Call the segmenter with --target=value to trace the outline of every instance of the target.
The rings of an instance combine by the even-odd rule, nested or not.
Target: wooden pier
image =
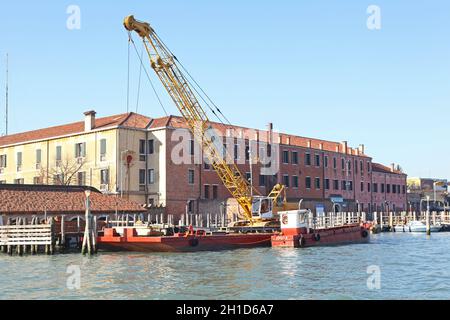
[[[53,229],[53,224],[20,225],[14,225],[0,226],[0,247],[2,252],[7,253],[11,255],[15,253],[20,255],[28,253],[34,254],[41,253],[54,254],[55,240]]]

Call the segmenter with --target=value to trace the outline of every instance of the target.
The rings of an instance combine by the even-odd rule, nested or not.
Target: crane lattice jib
[[[238,168],[236,164],[226,162],[227,156],[223,156],[208,133],[209,125],[209,120],[207,115],[191,89],[184,75],[178,67],[175,58],[164,44],[160,40],[149,24],[135,20],[133,16],[125,18],[124,25],[127,30],[137,32],[142,39],[152,67],[182,115],[195,139],[201,146],[208,159],[224,185],[237,201],[244,211],[246,218],[251,221],[253,220],[252,213],[252,206],[251,187]]]

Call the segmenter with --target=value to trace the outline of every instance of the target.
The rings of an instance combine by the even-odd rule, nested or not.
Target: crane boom
[[[182,115],[186,122],[195,139],[202,147],[212,166],[217,173],[223,184],[237,201],[244,211],[246,218],[252,221],[252,200],[249,195],[249,191],[251,187],[238,168],[234,163],[228,164],[210,136],[206,134],[209,128],[209,118],[197,99],[189,85],[184,75],[177,65],[176,59],[161,41],[148,23],[142,22],[135,20],[133,16],[128,16],[124,21],[124,25],[127,30],[137,32],[144,41],[144,45],[152,67]]]
[[[132,16],[127,16],[124,21],[124,27],[130,32],[134,31],[142,38],[151,66],[164,86],[171,98],[182,115],[195,139],[201,146],[208,159],[224,185],[244,211],[245,216],[249,221],[253,221],[251,188],[252,187],[242,174],[235,163],[227,163],[226,159],[209,132],[210,126],[209,118],[194,94],[185,76],[178,66],[176,58],[159,38],[154,30],[149,23],[138,21]],[[271,193],[275,198],[270,198],[275,201],[283,190],[283,186],[277,185]]]

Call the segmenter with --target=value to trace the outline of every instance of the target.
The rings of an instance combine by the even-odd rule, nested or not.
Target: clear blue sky
[[[150,22],[161,37],[222,109],[231,122],[250,127],[263,128],[271,120],[278,130],[295,134],[339,141],[348,140],[351,145],[366,144],[366,151],[377,161],[387,164],[397,162],[412,176],[434,176],[450,178],[448,138],[450,108],[450,1],[421,1],[399,0],[343,1],[325,0],[293,1],[130,1],[54,0],[50,1],[2,1],[0,8],[0,22],[1,86],[4,86],[4,56],[7,51],[10,55],[10,133],[81,120],[83,111],[94,108],[100,117],[126,111],[127,63],[127,35],[122,26],[122,19],[129,14]],[[142,79],[142,91],[138,112],[154,117],[164,115],[147,81]],[[381,30],[372,31],[366,27],[367,7],[373,3],[381,8]],[[73,3],[81,8],[81,30],[66,29],[67,7]],[[139,67],[134,53],[131,68],[131,110],[136,111],[136,96]],[[170,113],[179,114],[158,82],[157,89]],[[2,92],[0,103],[4,106],[4,96]],[[0,132],[5,131],[2,120]]]

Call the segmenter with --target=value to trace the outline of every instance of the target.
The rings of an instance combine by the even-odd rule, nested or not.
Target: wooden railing
[[[14,225],[0,226],[0,246],[2,251],[10,253],[16,252],[19,254],[29,251],[33,253],[37,252],[42,248],[48,253],[53,253],[54,246],[55,242],[53,230],[53,226],[50,224],[42,224],[40,225]]]

